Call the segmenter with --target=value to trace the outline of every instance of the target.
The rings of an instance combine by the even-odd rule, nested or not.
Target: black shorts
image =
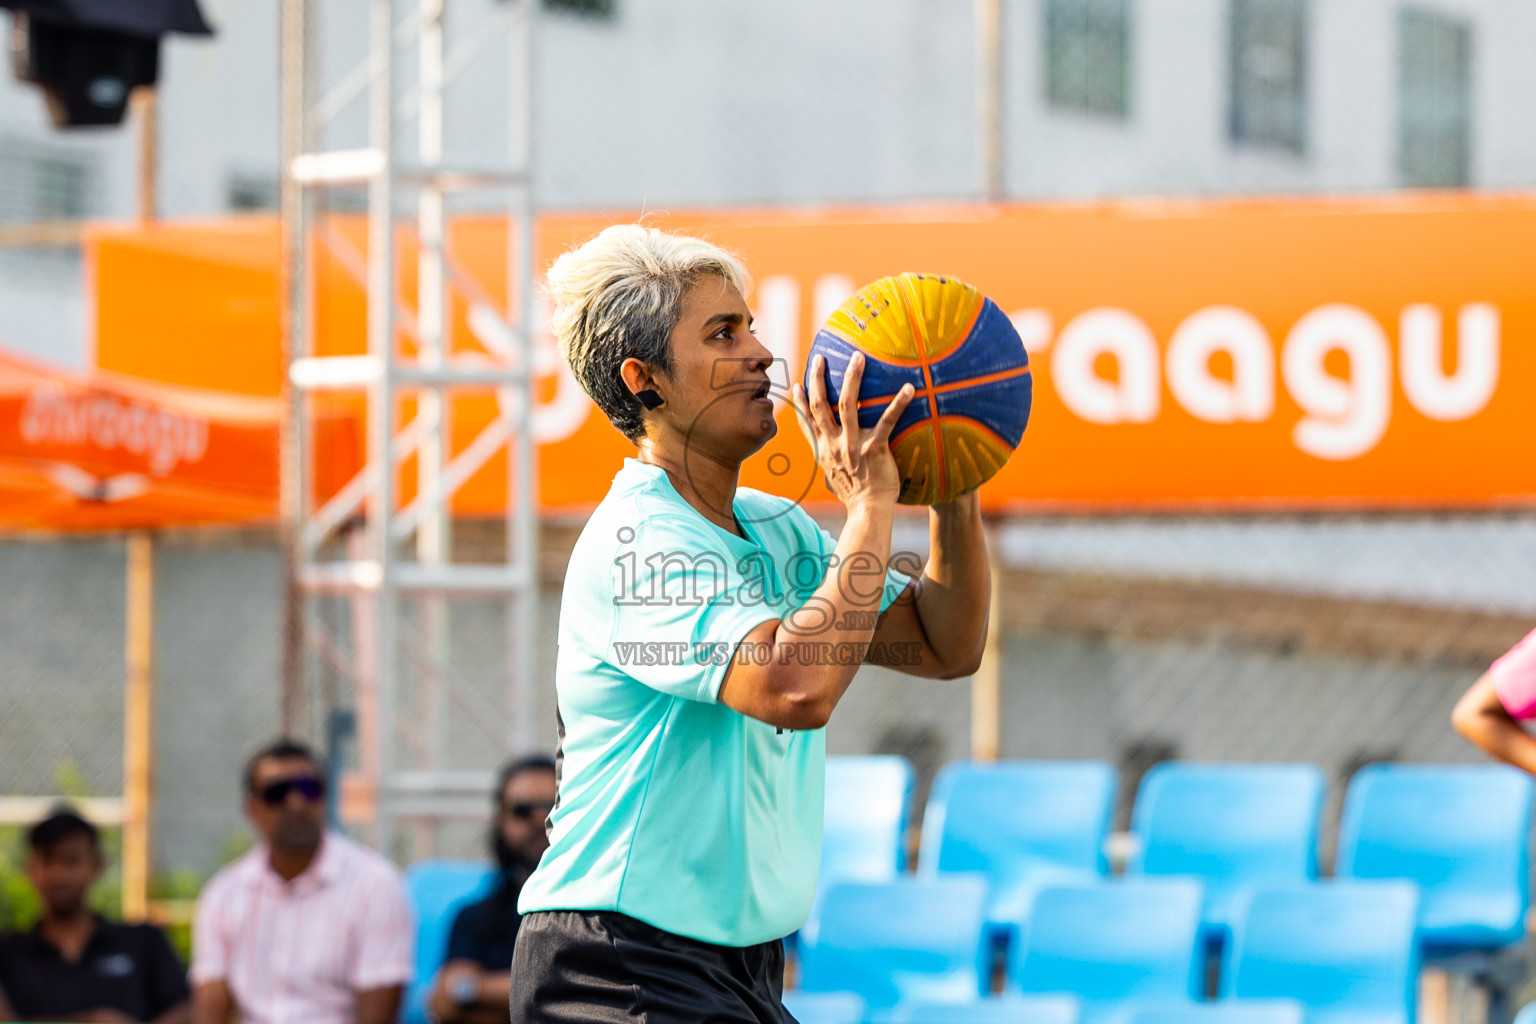
[[[717,946],[674,935],[629,917],[612,912],[547,911],[528,914],[521,919],[511,971],[511,1024],[576,1024],[622,1022],[656,1024],[794,1024],[794,1019],[782,1005],[784,950],[779,940],[746,947]]]

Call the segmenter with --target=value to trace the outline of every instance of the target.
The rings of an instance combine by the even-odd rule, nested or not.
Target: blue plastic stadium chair
[[[817,893],[807,923],[789,940],[791,948],[813,942],[817,933],[822,895],[828,886],[841,882],[886,882],[897,878],[906,868],[906,838],[915,774],[910,763],[900,756],[832,756],[826,757],[823,847]]]
[[[1405,878],[1421,886],[1420,939],[1432,953],[1494,948],[1520,940],[1524,933],[1524,917],[1530,902],[1528,841],[1532,826],[1533,780],[1512,767],[1491,765],[1382,765],[1364,767],[1352,780],[1346,796],[1341,823],[1336,873],[1339,877],[1363,879]]]
[[[867,1003],[861,996],[850,992],[817,992],[791,991],[784,993],[783,1004],[800,1024],[863,1024],[867,1011]]]
[[[969,1003],[947,1003],[917,1002],[902,1004],[889,1016],[890,1024],[1078,1024],[1081,1004],[1075,997],[1060,994],[1025,996],[1009,994],[997,997],[989,997]]]
[[[1213,764],[1167,763],[1154,767],[1142,778],[1131,823],[1140,848],[1127,866],[1127,874],[1198,876],[1205,886],[1204,926],[1209,939],[1222,939],[1229,930],[1236,898],[1246,884],[1303,882],[1317,878],[1316,845],[1326,780],[1315,766],[1300,764]]]
[[[1010,980],[1023,992],[1069,992],[1083,1001],[1084,1021],[1109,1020],[1118,1005],[1128,999],[1198,999],[1203,990],[1200,920],[1203,891],[1198,882],[1190,879],[1141,879],[1074,886],[1053,886],[1040,890],[1010,960]]]
[[[955,877],[929,882],[907,878],[888,883],[839,883],[828,888],[823,897],[818,938],[801,953],[801,988],[809,992],[852,991],[865,998],[871,1010],[884,1010],[906,1000],[971,1001],[983,993],[984,915],[986,884],[980,877]]]
[[[1230,999],[1217,1002],[1169,1001],[1132,1001],[1123,1005],[1116,1015],[1113,1024],[1305,1024],[1305,1008],[1298,1002],[1288,999]]]
[[[845,881],[889,882],[906,869],[905,845],[914,780],[914,770],[907,760],[898,756],[830,756],[826,758],[824,830],[821,878],[824,884]]]
[[[402,1014],[403,1024],[426,1024],[426,999],[445,956],[449,933],[455,916],[462,907],[487,895],[494,881],[495,871],[484,863],[446,860],[428,860],[412,865],[404,874],[406,890],[417,921],[415,979],[406,993]]]
[[[984,872],[993,887],[987,915],[991,924],[1016,926],[1026,916],[1033,897],[1043,885],[1087,882],[1108,873],[1104,847],[1113,811],[1117,782],[1115,771],[1108,763],[1093,761],[952,762],[938,773],[925,812],[918,873],[929,878],[952,872]]]
[[[1235,921],[1229,967],[1223,974],[1223,994],[1243,999],[1284,997],[1298,1000],[1307,1007],[1309,1024],[1413,1024],[1420,962],[1416,931],[1419,898],[1417,887],[1409,882],[1343,882],[1257,887],[1249,891]]]
[[[1194,1003],[1188,999],[1131,999],[1115,1013],[1114,1024],[1306,1024],[1307,1008],[1292,999],[1221,999],[1220,1003]]]

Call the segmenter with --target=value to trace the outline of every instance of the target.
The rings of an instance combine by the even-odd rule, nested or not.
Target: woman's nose
[[[750,359],[751,369],[755,372],[762,372],[768,370],[777,360],[772,351],[759,339],[756,343],[758,350]]]

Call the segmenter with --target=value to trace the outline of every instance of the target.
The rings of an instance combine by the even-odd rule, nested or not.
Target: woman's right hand
[[[814,358],[807,386],[795,384],[794,400],[802,413],[797,418],[825,476],[828,487],[846,508],[866,503],[889,507],[894,504],[902,486],[900,476],[889,442],[892,430],[916,393],[910,384],[904,385],[873,427],[865,431],[858,423],[857,402],[866,357],[857,352],[850,359],[838,403],[839,423],[834,419],[826,388],[825,358],[819,355]]]

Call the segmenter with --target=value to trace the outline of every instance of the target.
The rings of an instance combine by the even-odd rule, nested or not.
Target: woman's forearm
[[[985,647],[991,591],[990,567],[978,496],[973,491],[952,502],[934,506],[930,513],[930,555],[917,591],[917,612],[930,648],[943,663],[961,674],[971,674],[979,664]]]
[[[822,728],[863,662],[878,623],[885,570],[888,563],[893,513],[888,502],[850,504],[849,514],[822,582],[806,601],[782,619],[764,621],[741,641],[723,680],[719,699],[734,710],[782,728],[811,729]]]
[[[870,643],[877,623],[885,571],[889,561],[894,510],[879,502],[852,507],[833,553],[832,563],[822,582],[807,602],[780,622],[775,638],[774,662],[798,680],[795,687],[815,696],[828,713],[849,685],[863,659],[863,650]]]

